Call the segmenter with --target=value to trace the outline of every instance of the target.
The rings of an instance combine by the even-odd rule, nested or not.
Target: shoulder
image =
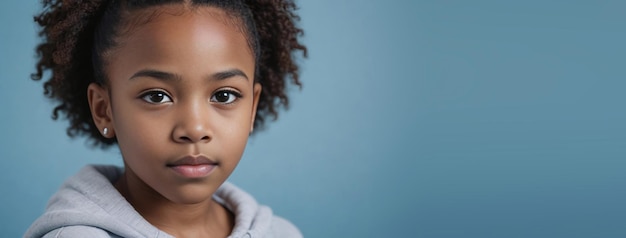
[[[297,227],[287,220],[281,217],[277,216],[273,216],[272,221],[271,229],[272,237],[277,238],[302,238],[303,236]]]
[[[66,227],[61,227],[51,231],[44,235],[43,238],[79,238],[84,237],[103,238],[107,238],[120,237],[113,234],[111,234],[104,230],[95,227],[89,226],[64,226]]]
[[[50,199],[45,212],[31,224],[24,237],[103,237],[140,237],[144,234],[159,234],[158,229],[152,226],[146,221],[134,209],[119,193],[112,185],[111,180],[118,176],[121,168],[110,166],[87,166],[76,175],[67,180],[61,188]]]
[[[287,220],[281,217],[274,215],[272,209],[267,206],[258,204],[256,200],[252,196],[236,186],[226,181],[216,192],[214,195],[215,200],[222,204],[234,214],[236,222],[230,237],[251,237],[278,238],[299,238],[303,237],[297,227]]]

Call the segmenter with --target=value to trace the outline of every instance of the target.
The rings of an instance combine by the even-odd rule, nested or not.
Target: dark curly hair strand
[[[35,73],[30,76],[34,80],[42,80],[45,71],[51,71],[50,77],[44,84],[44,95],[58,102],[52,113],[52,118],[56,120],[62,114],[71,122],[66,133],[71,137],[86,135],[93,141],[93,145],[105,148],[116,143],[115,139],[108,139],[101,136],[93,121],[87,99],[87,88],[90,83],[107,84],[107,79],[103,69],[106,63],[104,59],[107,51],[116,46],[116,37],[120,36],[121,27],[129,27],[129,23],[124,21],[129,13],[150,7],[168,4],[191,4],[191,6],[210,6],[219,8],[234,16],[240,21],[249,44],[255,55],[256,65],[255,79],[263,88],[258,105],[255,127],[262,127],[267,115],[277,119],[279,107],[288,107],[287,85],[290,83],[300,87],[299,70],[294,54],[300,50],[305,58],[308,50],[297,39],[304,33],[295,23],[301,19],[294,12],[297,8],[293,0],[88,0],[43,0],[44,11],[33,19],[43,28],[39,33],[43,40],[36,48],[38,59]]]

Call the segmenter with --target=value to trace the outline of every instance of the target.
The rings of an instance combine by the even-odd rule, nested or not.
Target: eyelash
[[[161,104],[171,102],[173,101],[171,97],[165,92],[160,90],[152,90],[141,94],[140,98],[146,102],[152,104]],[[152,96],[157,96],[155,95],[159,95],[163,97],[160,102],[155,102],[150,100],[151,95]],[[166,98],[169,100],[165,102],[161,101],[164,99],[165,99]]]
[[[219,90],[214,93],[213,94],[210,99],[211,102],[215,102],[224,105],[232,104],[243,96],[237,91],[226,89],[222,89],[224,90]],[[139,99],[140,98],[146,102],[152,104],[160,104],[173,102],[172,98],[165,92],[161,90],[150,90],[140,95]],[[217,100],[216,96],[221,93],[225,93],[229,95],[226,102],[221,102]],[[150,97],[156,96],[160,97],[160,101],[153,101],[150,99],[156,99]],[[162,101],[166,99],[168,101]]]
[[[239,93],[233,90],[225,89],[221,90],[216,91],[211,97],[210,100],[212,102],[216,102],[223,105],[226,105],[234,103],[234,102],[242,97],[243,96]],[[225,93],[229,94],[228,98],[229,102],[218,102],[216,99],[216,95],[220,94],[221,93]],[[231,96],[233,97],[235,98],[231,98]]]

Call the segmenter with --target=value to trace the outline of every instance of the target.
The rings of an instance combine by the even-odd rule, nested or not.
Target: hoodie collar
[[[121,236],[167,237],[171,236],[153,226],[142,217],[121,195],[114,187],[112,183],[120,177],[123,171],[121,167],[106,165],[91,165],[84,168],[75,176],[69,179],[57,193],[51,198],[46,211],[30,228],[28,234],[37,234],[42,235],[57,228],[68,226],[82,225],[98,227]],[[214,194],[213,198],[232,212],[235,217],[235,225],[229,238],[260,238],[270,231],[271,223],[273,216],[271,209],[266,206],[259,205],[252,196],[229,182],[225,182]],[[57,219],[61,216],[65,219]]]

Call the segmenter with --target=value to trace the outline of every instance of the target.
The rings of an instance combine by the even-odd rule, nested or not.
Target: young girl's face
[[[261,87],[254,83],[255,60],[239,22],[221,10],[214,8],[185,9],[182,5],[161,7],[149,22],[130,27],[130,31],[117,39],[118,45],[106,59],[108,63],[105,68],[109,81],[108,88],[90,87],[90,94],[102,93],[103,108],[100,113],[105,118],[99,128],[106,127],[116,136],[126,167],[126,177],[129,188],[143,189],[177,203],[195,203],[206,201],[231,173],[241,158],[253,123]],[[98,106],[92,103],[94,118],[98,117]]]

